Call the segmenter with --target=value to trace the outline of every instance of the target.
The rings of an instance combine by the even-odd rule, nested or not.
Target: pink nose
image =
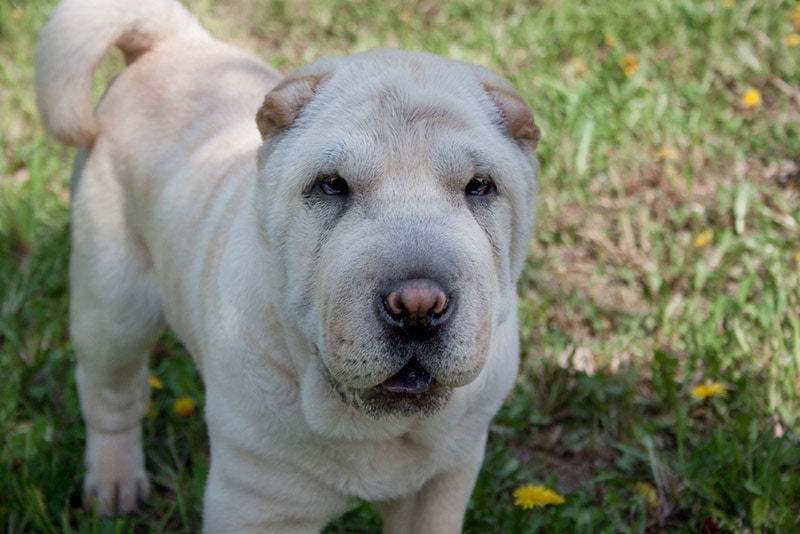
[[[383,304],[386,312],[393,323],[406,329],[428,329],[441,323],[449,307],[449,298],[440,285],[429,279],[412,279],[401,282],[390,292],[383,297]]]

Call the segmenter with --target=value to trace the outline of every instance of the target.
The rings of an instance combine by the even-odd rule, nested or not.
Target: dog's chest
[[[327,465],[319,469],[319,474],[327,483],[335,486],[343,493],[371,500],[380,500],[391,499],[419,489],[433,474],[441,472],[449,466],[454,458],[447,451],[448,447],[421,443],[407,435],[380,442],[349,443],[327,448]]]

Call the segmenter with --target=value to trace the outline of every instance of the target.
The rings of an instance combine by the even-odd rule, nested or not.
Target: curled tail
[[[93,76],[102,58],[114,44],[121,49],[129,63],[161,43],[176,39],[206,39],[210,38],[194,16],[175,0],[62,0],[41,33],[36,52],[36,85],[37,103],[44,126],[56,138],[67,145],[82,146],[91,142],[99,132],[99,126],[94,116],[91,98]]]

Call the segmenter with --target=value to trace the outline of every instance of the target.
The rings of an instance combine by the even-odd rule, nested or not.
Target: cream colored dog
[[[85,493],[104,515],[131,512],[150,492],[143,459],[140,421],[148,405],[148,352],[166,323],[179,335],[203,372],[212,459],[204,503],[206,532],[315,532],[346,509],[354,496],[381,502],[387,532],[458,532],[483,457],[488,425],[516,379],[518,350],[515,285],[524,263],[534,221],[537,163],[533,152],[539,136],[531,111],[508,82],[482,68],[429,55],[385,50],[319,61],[284,78],[252,56],[214,40],[182,6],[170,0],[64,0],[43,31],[37,54],[37,99],[46,128],[62,142],[81,147],[75,167],[72,205],[71,332],[77,356],[77,381],[87,432]],[[113,44],[123,50],[129,66],[114,80],[93,114],[90,100],[93,71]]]

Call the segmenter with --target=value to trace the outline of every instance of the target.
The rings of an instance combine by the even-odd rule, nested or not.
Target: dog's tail
[[[88,144],[98,135],[100,127],[94,116],[92,102],[93,76],[102,58],[114,44],[122,50],[128,63],[161,44],[174,39],[209,39],[210,37],[194,16],[175,0],[62,0],[41,33],[36,53],[36,83],[37,103],[44,126],[53,136],[65,144],[80,146]]]

